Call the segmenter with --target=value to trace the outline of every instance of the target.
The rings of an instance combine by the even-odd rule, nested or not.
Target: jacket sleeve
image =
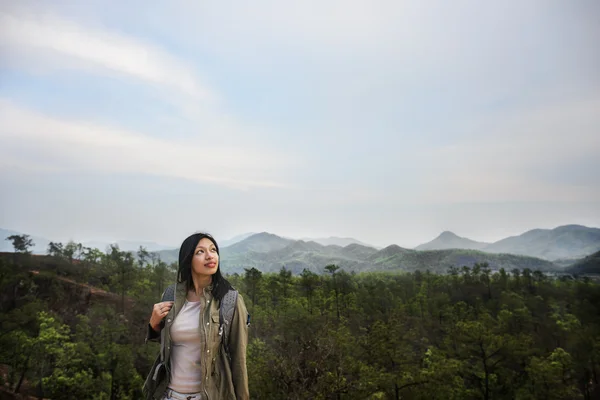
[[[249,399],[248,379],[246,360],[246,354],[248,339],[248,313],[242,295],[238,294],[235,313],[233,318],[229,340],[229,345],[231,360],[231,367],[233,384],[235,391],[236,399],[241,400],[245,400]]]
[[[160,343],[161,339],[161,332],[164,327],[165,324],[163,319],[160,324],[160,329],[158,332],[153,329],[150,324],[151,323],[148,323],[147,328],[147,334],[145,339],[145,343],[149,342],[147,341],[152,341]],[[164,301],[165,294],[166,290],[162,292],[161,298],[161,302]]]
[[[161,334],[160,330],[159,332],[155,331],[151,326],[149,322],[147,328],[147,334],[145,340],[145,344],[149,341],[159,342],[160,343]],[[164,322],[160,323],[161,331],[164,326]]]

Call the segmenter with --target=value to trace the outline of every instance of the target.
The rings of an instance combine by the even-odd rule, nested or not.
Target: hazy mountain
[[[221,247],[222,250],[229,254],[252,252],[264,253],[281,249],[294,242],[294,240],[288,239],[266,232],[262,232],[250,236],[230,246],[225,247]]]
[[[386,260],[395,257],[400,254],[402,254],[412,251],[401,247],[397,245],[393,244],[382,249],[376,252],[369,257],[369,261]]]
[[[354,243],[346,246],[341,249],[341,254],[349,258],[361,260],[365,260],[378,251],[378,250],[372,247],[366,246],[359,244]]]
[[[561,258],[560,266],[565,266],[564,260],[582,257],[600,250],[600,229],[569,225],[550,230],[536,229],[519,236],[511,237],[488,245],[458,236],[450,232],[444,232],[431,242],[421,245],[417,249],[443,247],[435,250],[414,250],[392,245],[380,250],[360,243],[351,243],[346,246],[285,238],[267,232],[241,235],[231,239],[235,243],[223,247],[229,241],[221,241],[221,262],[225,273],[243,273],[245,268],[254,267],[266,272],[276,272],[283,266],[299,274],[304,268],[321,273],[327,264],[337,264],[350,271],[401,270],[430,270],[434,272],[446,272],[449,266],[471,266],[476,263],[487,262],[492,268],[519,269],[525,268],[555,271],[561,269],[558,265],[547,260]],[[162,260],[168,263],[177,262],[179,248],[169,249],[154,242],[118,242],[122,250],[136,251],[143,244],[148,250],[157,252]],[[42,238],[33,238],[43,253],[49,241]],[[107,243],[98,242],[96,247],[105,250]],[[6,236],[19,232],[0,230]],[[3,244],[8,251],[13,249],[6,240]],[[455,249],[458,245],[469,249]],[[471,248],[483,246],[480,251]]]
[[[600,251],[597,252],[586,257],[577,262],[564,271],[574,274],[600,274]]]
[[[600,250],[600,229],[587,227],[578,225],[568,225],[550,229],[537,229],[531,230],[520,235],[506,238],[486,246],[483,250],[487,252],[498,253],[506,253],[532,256],[549,260],[576,258],[580,258]]]
[[[254,267],[265,272],[273,272],[278,271],[284,266],[295,274],[299,274],[305,268],[315,272],[321,273],[326,265],[331,264],[341,264],[355,266],[360,262],[351,252],[344,254],[344,248],[334,245],[324,246],[318,243],[312,241],[308,242],[299,240],[295,241],[291,241],[287,246],[267,252],[248,251],[246,252],[233,252],[229,251],[233,246],[228,247],[221,252],[221,261],[225,272],[234,273],[234,272],[243,273],[245,268]]]
[[[565,265],[563,260],[578,259],[594,252],[600,250],[600,229],[576,225],[567,225],[551,229],[536,229],[528,231],[520,235],[506,238],[493,243],[487,244],[458,236],[451,232],[444,232],[432,241],[416,247],[415,250],[438,250],[454,248],[479,250],[491,253],[501,253],[530,256],[550,260],[560,260],[561,265]]]
[[[24,233],[16,231],[4,229],[0,228],[0,252],[10,252],[14,251],[11,240],[6,240],[7,237],[14,235],[23,235]],[[34,245],[31,250],[33,253],[40,254],[45,254],[50,240],[39,236],[34,236],[30,235],[30,236],[34,243]]]
[[[266,232],[251,234],[251,235],[228,246],[223,246],[219,244],[221,259],[222,263],[231,256],[236,262],[240,262],[248,257],[253,258],[257,257],[251,254],[255,253],[265,253],[281,249],[287,246],[291,243],[296,242],[292,239],[288,239],[272,234]],[[164,250],[157,252],[163,262],[169,263],[177,261],[179,249],[172,250]]]
[[[508,270],[528,268],[535,270],[556,271],[561,269],[549,261],[530,257],[506,254],[490,254],[479,251],[458,249],[450,250],[422,251],[406,249],[396,245],[392,245],[380,250],[356,244],[351,244],[345,247],[334,245],[324,246],[313,241],[291,240],[281,238],[277,239],[271,234],[262,234],[245,239],[252,243],[239,242],[238,246],[229,246],[221,251],[221,261],[224,273],[243,273],[245,268],[254,267],[264,272],[277,272],[284,266],[295,274],[300,274],[304,268],[321,274],[327,264],[337,264],[347,271],[401,271],[429,270],[433,272],[444,273],[450,267],[472,266],[476,263],[486,262],[494,269],[504,268]],[[271,244],[275,243],[279,248],[269,251],[258,251],[266,248],[257,244],[261,239],[265,239]]]
[[[479,250],[484,248],[489,245],[488,243],[478,242],[467,238],[461,237],[449,231],[446,231],[441,233],[438,237],[431,241],[420,245],[415,248],[417,250],[433,250],[456,249],[464,249]]]
[[[368,247],[375,248],[377,247],[365,243],[353,238],[336,237],[332,236],[327,238],[304,238],[298,239],[304,241],[312,241],[320,244],[324,246],[332,245],[336,245],[341,247],[345,247],[351,244],[357,244]]]
[[[562,269],[549,261],[532,257],[507,254],[492,254],[474,250],[463,249],[429,250],[425,251],[411,250],[391,246],[385,249],[385,253],[378,252],[373,255],[363,270],[372,271],[402,270],[406,271],[427,270],[437,273],[445,273],[452,266],[458,267],[467,266],[471,267],[477,263],[488,263],[493,270],[503,268],[507,270],[528,268],[533,270],[552,271],[558,271]]]
[[[233,238],[223,240],[219,240],[218,243],[220,248],[223,248],[232,245],[241,241],[255,234],[257,234],[253,232],[249,233],[246,233],[234,236]]]

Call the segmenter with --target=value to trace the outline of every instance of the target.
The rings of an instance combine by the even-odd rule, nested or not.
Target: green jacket
[[[211,287],[206,287],[201,298],[200,327],[199,331],[204,348],[202,358],[200,362],[203,367],[202,386],[201,390],[207,396],[208,400],[249,400],[248,381],[246,363],[246,352],[248,337],[247,311],[242,296],[238,294],[234,315],[231,324],[231,329],[228,341],[229,355],[224,350],[219,333],[220,323],[218,301],[214,301],[211,292]],[[163,321],[161,333],[156,332],[149,326],[147,340],[161,341],[160,352],[145,382],[143,390],[147,399],[161,399],[170,382],[170,353],[171,347],[170,328],[183,305],[186,298],[186,283],[177,283],[175,294],[175,303]]]

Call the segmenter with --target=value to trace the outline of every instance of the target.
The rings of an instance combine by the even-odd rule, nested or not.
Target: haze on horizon
[[[186,0],[164,3],[60,0],[55,2],[25,1],[0,3],[0,227],[57,240],[139,240],[177,246],[189,233],[204,229],[225,240],[246,232],[267,232],[290,237],[352,237],[372,245],[414,247],[448,230],[469,239],[490,242],[531,229],[573,224],[600,227],[600,24],[600,2],[587,0],[483,3],[473,0],[455,2],[381,1],[278,2],[274,1],[202,3]]]

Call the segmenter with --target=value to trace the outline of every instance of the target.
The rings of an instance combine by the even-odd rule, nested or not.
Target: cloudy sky
[[[350,236],[377,245],[416,246],[447,230],[475,239],[490,241],[536,228],[548,228],[574,223],[600,227],[600,5],[597,0],[415,1],[205,1],[177,0],[163,2],[100,0],[0,1],[0,227],[58,240],[146,240],[177,246],[189,233],[204,229],[223,239],[242,233],[265,231],[292,237]]]

